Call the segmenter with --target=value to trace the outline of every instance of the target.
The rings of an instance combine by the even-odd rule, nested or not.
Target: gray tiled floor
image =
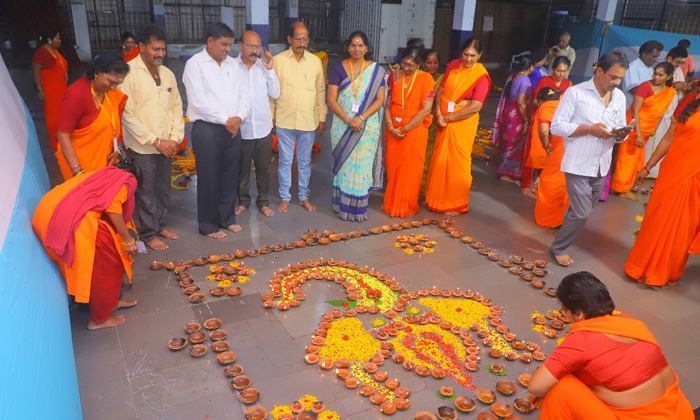
[[[319,140],[324,149],[313,157],[312,198],[320,210],[309,214],[293,202],[288,214],[267,218],[253,209],[239,217],[244,232],[216,241],[197,235],[195,201],[196,181],[189,190],[173,191],[169,226],[181,235],[167,252],[150,252],[135,259],[133,287],[125,290],[125,297],[140,301],[136,307],[122,311],[128,320],[118,328],[89,332],[84,328],[89,316],[83,309],[72,310],[73,338],[85,419],[242,419],[245,408],[228,385],[221,368],[210,353],[198,360],[183,352],[172,352],[165,347],[170,337],[183,335],[182,326],[188,321],[219,317],[246,373],[262,393],[259,403],[269,408],[289,403],[306,393],[316,396],[346,419],[377,419],[382,414],[366,399],[345,388],[335,377],[303,362],[302,357],[319,317],[330,309],[324,301],[343,297],[340,287],[330,282],[304,284],[308,296],[301,306],[285,312],[263,310],[260,297],[266,291],[270,277],[278,269],[297,262],[332,257],[378,268],[410,289],[435,286],[478,290],[506,309],[503,319],[521,337],[545,342],[544,351],[551,352],[554,343],[530,330],[529,313],[558,308],[557,303],[433,227],[417,229],[439,241],[436,252],[428,256],[405,255],[393,246],[395,234],[355,239],[343,243],[279,252],[244,261],[257,271],[238,297],[207,298],[202,304],[190,305],[170,272],[149,270],[150,260],[174,261],[295,240],[307,227],[348,232],[359,225],[336,220],[330,208],[332,180],[328,133]],[[685,277],[675,287],[655,290],[626,279],[621,265],[634,241],[635,216],[643,214],[644,205],[611,197],[607,203],[600,203],[571,253],[576,262],[574,269],[592,271],[608,285],[619,308],[647,322],[679,374],[682,388],[694,407],[700,406],[700,371],[697,354],[700,338],[696,325],[700,312],[700,258],[691,255]],[[532,219],[534,200],[521,196],[517,187],[497,180],[490,161],[476,160],[470,213],[456,218],[456,227],[502,253],[517,253],[529,259],[546,258],[546,249],[556,232],[538,227]],[[388,362],[387,369],[413,391],[410,410],[392,417],[411,418],[417,410],[433,410],[443,403],[435,396],[438,386],[452,382],[417,377]],[[382,193],[373,193],[370,199],[369,221],[361,226],[367,228],[394,222],[381,212]],[[546,282],[553,286],[572,269],[552,267]],[[533,371],[538,364],[508,363],[509,378],[521,371]],[[475,374],[474,384],[494,387],[495,378],[482,370]],[[491,123],[496,100],[492,97],[482,115],[483,124]],[[25,74],[14,71],[21,92],[32,92]],[[57,173],[52,153],[43,149],[54,183]],[[33,115],[41,116],[40,108],[30,94],[24,96]],[[192,269],[193,276],[202,284],[205,268]],[[46,139],[43,119],[36,120],[41,139]],[[273,166],[272,191],[277,191],[277,176]],[[424,209],[415,217],[436,217]],[[272,205],[277,206],[277,194],[273,192]],[[457,394],[470,394],[458,386]]]

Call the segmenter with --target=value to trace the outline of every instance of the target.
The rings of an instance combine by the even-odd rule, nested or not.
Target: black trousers
[[[199,232],[204,235],[216,232],[235,223],[235,204],[238,192],[241,157],[241,141],[240,132],[233,138],[224,126],[199,120],[194,122],[191,136],[196,160],[197,180],[197,203]]]
[[[140,222],[139,236],[142,241],[148,242],[154,239],[165,228],[171,188],[170,182],[171,164],[171,159],[159,153],[155,154],[140,154],[130,149],[127,152],[129,157],[133,158],[134,163],[140,170],[140,177],[135,196],[135,212]]]
[[[242,159],[239,190],[238,196],[240,205],[246,207],[250,207],[251,199],[249,191],[251,168],[251,163],[254,162],[257,191],[256,205],[259,209],[265,207],[269,207],[269,166],[272,155],[272,132],[265,137],[251,140],[242,140]]]

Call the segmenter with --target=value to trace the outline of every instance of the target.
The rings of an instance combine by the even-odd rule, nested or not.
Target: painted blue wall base
[[[450,40],[449,57],[449,61],[459,58],[461,58],[461,45],[468,39],[472,36],[472,31],[458,30],[453,29],[451,33]]]
[[[262,44],[265,48],[269,48],[269,35],[270,31],[269,28],[269,24],[247,24],[245,29],[254,31],[260,36],[262,40]]]

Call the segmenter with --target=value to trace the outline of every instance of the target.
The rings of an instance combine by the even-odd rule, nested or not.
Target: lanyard
[[[107,94],[105,92],[104,97],[110,109],[109,116],[111,125],[113,129],[113,137],[116,141],[117,134],[116,133],[116,127],[114,118],[113,109],[111,102]],[[93,97],[95,101],[99,106],[101,111],[105,109],[104,108],[101,103],[100,104],[98,100],[97,102],[96,94],[93,87],[91,85],[91,92]],[[106,109],[105,112],[107,112]]]
[[[459,88],[460,86],[459,81],[461,74],[463,63],[460,63],[460,67],[455,81],[455,89],[453,90],[452,97],[452,102],[456,101],[455,100],[455,94]],[[474,67],[473,65],[472,67],[468,69],[467,73],[469,74]]]
[[[52,56],[55,60],[57,64],[61,64],[60,65],[63,70],[67,81],[68,75],[67,68],[64,64],[62,59],[59,59],[58,52],[55,52],[55,54],[49,46],[45,44],[44,47]]]
[[[352,59],[349,60],[350,74],[351,72],[350,76],[352,81],[353,89],[353,97],[356,97],[359,89],[361,85],[363,73],[365,65],[365,59],[363,58],[362,66],[360,71],[359,80],[359,81],[356,86],[353,68],[352,63]]]
[[[414,74],[409,87],[408,88],[408,92],[406,92],[405,77],[405,71],[402,77],[402,86],[401,84],[402,92],[402,108],[405,108],[405,98],[409,96],[411,92],[417,75],[419,71],[418,69]]]

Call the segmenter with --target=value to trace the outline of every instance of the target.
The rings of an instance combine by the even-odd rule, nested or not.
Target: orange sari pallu
[[[616,157],[615,169],[609,189],[618,193],[624,193],[630,191],[634,184],[636,174],[645,166],[645,147],[636,147],[636,132],[634,129],[624,142],[620,143]],[[671,87],[667,87],[662,91],[644,99],[642,106],[639,111],[639,122],[645,145],[649,138],[653,134],[676,94],[676,90]],[[627,123],[629,124],[632,119],[632,104],[627,112]]]
[[[140,54],[140,50],[138,46],[134,46],[129,53],[124,53],[124,50],[122,49],[118,52],[124,57],[124,61],[128,63],[130,61],[135,58]]]
[[[114,152],[114,138],[121,139],[122,135],[121,116],[127,96],[117,88],[108,91],[101,105],[97,118],[88,126],[74,130],[71,134],[71,141],[80,164],[84,172],[93,172],[108,166],[107,157]],[[64,180],[70,179],[73,175],[63,153],[60,143],[56,155]]]
[[[396,138],[387,129],[386,138],[386,150],[385,165],[387,176],[387,186],[382,209],[392,217],[399,217],[406,218],[419,211],[418,199],[420,191],[429,132],[433,117],[430,113],[418,126],[407,132],[404,138]],[[422,108],[425,101],[433,97],[435,83],[431,75],[425,72],[416,72],[413,87],[405,88],[402,80],[395,81],[390,90],[391,100],[391,113],[393,126],[397,129],[406,125]],[[405,103],[402,108],[402,93],[405,98]]]
[[[678,279],[683,275],[689,254],[700,254],[700,152],[700,111],[696,111],[685,123],[677,123],[675,134],[667,154],[661,164],[660,171],[644,215],[640,231],[625,264],[625,272],[630,276],[639,280],[645,279],[647,285],[662,286]]]
[[[446,127],[438,127],[435,143],[428,172],[425,195],[427,207],[432,211],[440,213],[452,212],[465,213],[469,210],[469,198],[472,181],[471,166],[471,156],[480,118],[479,112],[468,118],[448,123]],[[481,63],[477,63],[469,70],[450,71],[444,83],[440,112],[444,115],[448,115],[448,103],[455,101],[454,112],[459,111],[465,107],[458,105],[470,89],[485,78],[488,82],[490,91],[491,81],[487,71]]]
[[[545,396],[540,412],[539,420],[634,420],[638,419],[659,420],[693,420],[694,416],[691,405],[678,386],[678,378],[674,371],[675,383],[667,389],[661,397],[648,403],[631,407],[613,407],[600,400],[591,389],[573,375],[567,375],[549,390]],[[648,342],[658,346],[657,342],[644,323],[634,319],[627,318],[621,315],[608,315],[577,322],[572,324],[572,331],[589,331],[620,336]]]
[[[67,88],[68,63],[58,50],[51,50],[46,44],[35,52],[34,62],[42,62],[46,61],[50,58],[54,60],[54,65],[50,67],[42,65],[40,72],[41,85],[45,95],[45,99],[43,103],[44,114],[49,138],[49,147],[56,150],[58,143],[57,134],[59,121],[61,100]]]
[[[559,136],[551,136],[550,143],[552,149],[548,157],[539,138],[539,134],[532,133],[532,142],[539,145],[538,152],[532,153],[530,158],[533,165],[545,162],[539,180],[538,193],[535,208],[535,220],[538,225],[548,228],[555,228],[563,225],[564,214],[569,205],[565,175],[560,169],[564,153],[564,138]],[[547,101],[540,106],[533,119],[532,129],[536,129],[544,120],[551,123],[559,101]],[[541,156],[539,149],[545,156]]]

